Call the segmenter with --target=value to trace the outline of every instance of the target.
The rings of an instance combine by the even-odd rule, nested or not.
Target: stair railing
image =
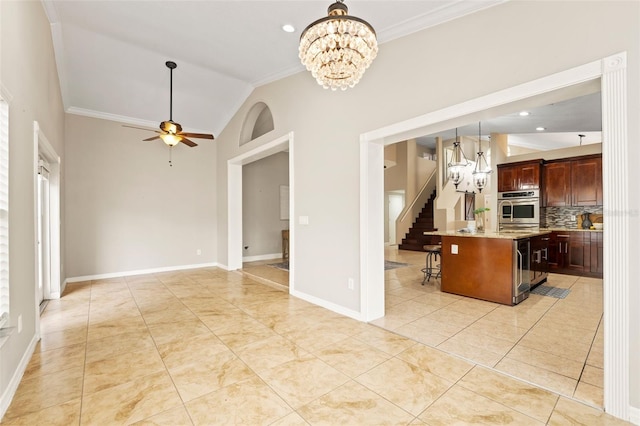
[[[437,167],[431,173],[414,198],[411,203],[407,204],[398,217],[396,221],[396,241],[400,242],[412,226],[413,222],[429,199],[430,196],[436,187],[436,177]]]

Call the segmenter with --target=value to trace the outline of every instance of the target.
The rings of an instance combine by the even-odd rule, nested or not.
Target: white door
[[[37,198],[38,226],[38,286],[37,293],[39,303],[43,303],[45,288],[49,288],[50,284],[51,270],[51,249],[50,232],[49,183],[49,168],[47,162],[41,159],[39,162],[38,173],[38,194]]]
[[[404,208],[404,195],[397,193],[389,193],[388,200],[389,233],[389,239],[388,243],[391,245],[397,244],[396,237],[396,221],[400,214]]]

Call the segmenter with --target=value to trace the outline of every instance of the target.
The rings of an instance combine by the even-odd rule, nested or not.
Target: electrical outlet
[[[200,256],[202,253],[201,249],[197,249],[196,251],[196,255]]]
[[[574,221],[577,219],[576,215],[571,215],[571,220]]]
[[[349,278],[348,281],[348,289],[353,290],[354,288],[354,282],[353,278]]]
[[[456,244],[452,244],[451,247],[451,254],[458,254],[458,245]]]

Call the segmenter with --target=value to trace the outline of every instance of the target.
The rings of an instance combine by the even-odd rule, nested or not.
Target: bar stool
[[[441,256],[441,245],[424,245],[423,247],[426,252],[426,267],[421,270],[424,274],[424,278],[422,284],[423,286],[426,280],[428,282],[433,275],[436,280],[441,276],[441,269],[439,264],[434,266],[434,261],[438,259],[439,256]]]

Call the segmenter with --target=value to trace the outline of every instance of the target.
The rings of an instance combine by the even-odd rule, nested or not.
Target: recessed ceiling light
[[[282,30],[288,33],[292,33],[295,31],[295,27],[293,25],[289,24],[286,24],[282,26]]]
[[[521,116],[527,116],[531,114],[527,111],[522,111],[518,114]]]
[[[543,131],[547,129],[544,127],[537,127],[536,130],[539,131]]]

